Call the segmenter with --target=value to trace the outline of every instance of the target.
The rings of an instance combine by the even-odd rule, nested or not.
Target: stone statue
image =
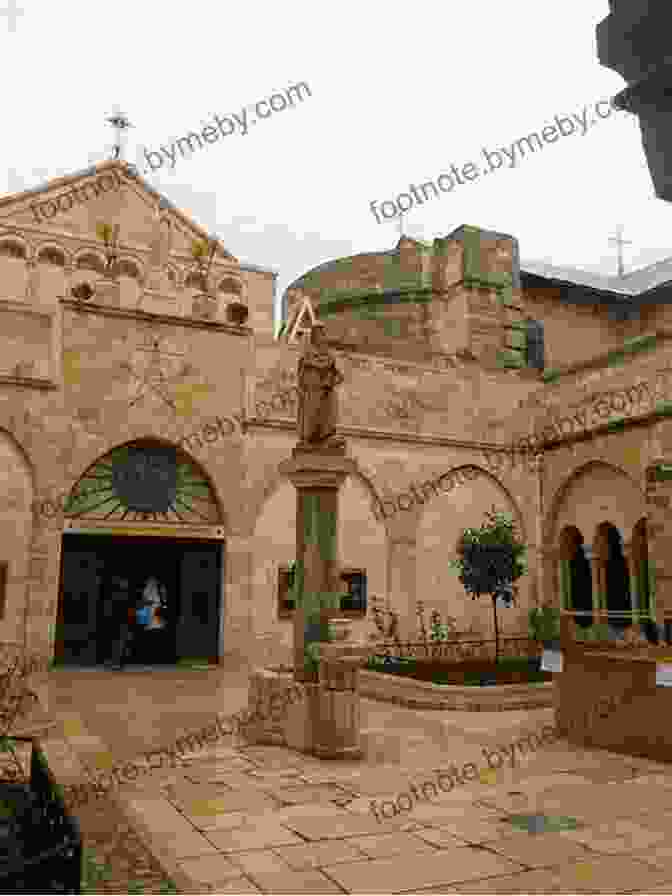
[[[324,324],[318,323],[312,327],[298,366],[298,382],[299,402],[297,427],[301,445],[311,449],[323,447],[339,447],[345,444],[345,439],[335,437],[337,418],[337,396],[335,390],[343,381],[343,376],[337,369],[333,358],[326,347],[324,340]]]

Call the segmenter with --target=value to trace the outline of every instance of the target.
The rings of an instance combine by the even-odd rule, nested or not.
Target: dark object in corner
[[[0,782],[0,803],[3,807],[0,819],[0,892],[4,894],[35,893],[58,893],[81,894],[82,854],[81,834],[77,820],[66,809],[61,790],[54,780],[36,738],[16,736],[10,740],[32,742],[30,780],[28,784]]]

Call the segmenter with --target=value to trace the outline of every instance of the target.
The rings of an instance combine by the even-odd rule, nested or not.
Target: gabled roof
[[[189,231],[198,239],[209,240],[212,236],[192,219],[185,214],[146,180],[139,172],[137,166],[124,160],[107,160],[89,166],[71,174],[49,180],[37,186],[21,192],[11,194],[0,199],[0,213],[10,207],[52,191],[77,185],[80,180],[106,173],[116,168],[128,178],[132,178],[137,181],[144,191],[157,201],[162,209],[169,211]],[[236,257],[225,248],[220,240],[221,251],[218,257],[231,260],[238,263],[241,269],[260,273],[271,274],[277,278],[277,272],[271,269],[250,264],[240,263]]]

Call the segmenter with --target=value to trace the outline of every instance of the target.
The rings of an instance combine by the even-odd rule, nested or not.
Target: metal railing
[[[450,662],[461,662],[469,660],[495,660],[495,639],[485,640],[443,641],[397,642],[389,640],[373,643],[373,655],[404,658],[435,659]],[[527,636],[505,637],[499,639],[499,658],[528,657],[536,656],[538,652],[538,643]]]

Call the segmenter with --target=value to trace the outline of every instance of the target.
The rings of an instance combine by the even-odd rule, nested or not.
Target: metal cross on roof
[[[622,226],[617,229],[617,236],[609,238],[609,244],[616,244],[618,248],[618,275],[620,279],[624,276],[623,255],[622,249],[624,245],[631,245],[633,241],[627,241],[622,239],[623,232],[623,228]]]
[[[116,132],[116,141],[114,147],[112,159],[120,159],[122,147],[122,132],[128,128],[133,126],[117,106],[115,109],[115,114],[111,117],[105,120],[112,125]]]

